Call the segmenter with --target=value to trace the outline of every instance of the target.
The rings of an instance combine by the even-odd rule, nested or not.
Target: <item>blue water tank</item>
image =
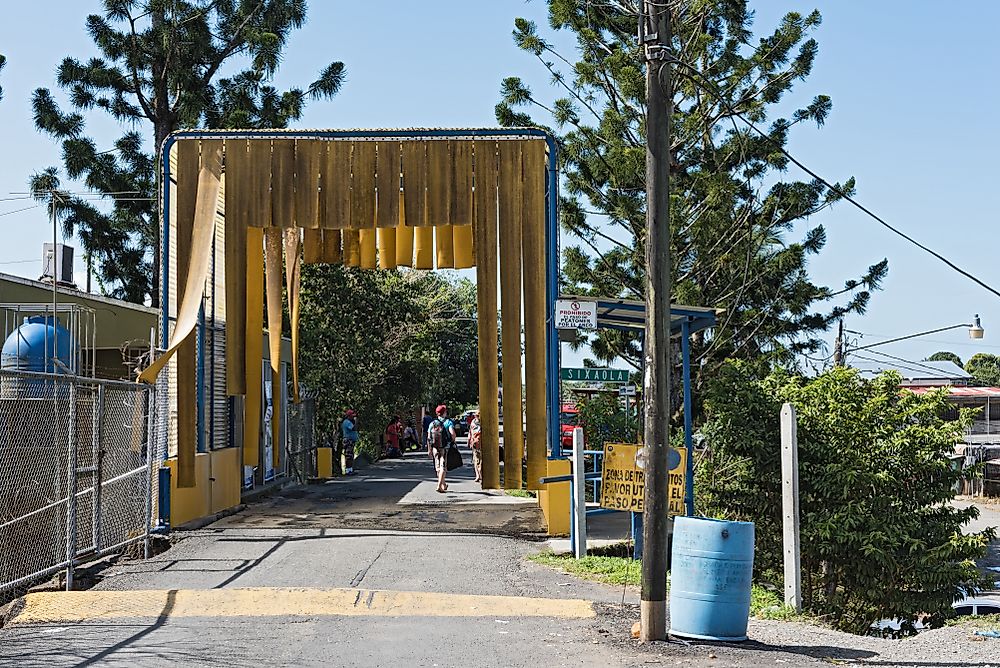
[[[50,316],[32,316],[25,319],[24,323],[8,336],[4,343],[0,357],[0,369],[9,370],[54,373],[64,373],[73,367],[71,361],[75,346],[69,331],[60,324],[57,318]]]
[[[735,522],[696,517],[675,517],[674,522],[671,568],[670,603],[670,633],[676,636],[699,639],[725,641],[745,640],[750,607],[754,544],[754,525],[750,522]]]

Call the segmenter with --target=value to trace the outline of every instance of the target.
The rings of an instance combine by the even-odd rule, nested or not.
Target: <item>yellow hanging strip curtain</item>
[[[286,282],[286,291],[290,320],[292,383],[293,402],[300,403],[299,382],[299,363],[298,354],[299,350],[300,290],[300,237],[301,231],[297,228],[285,229],[284,243]]]
[[[268,340],[271,375],[272,443],[272,465],[278,467],[281,449],[277,444],[281,443],[280,389],[282,309],[281,287],[282,281],[282,229],[275,227],[264,229]]]
[[[243,457],[243,465],[254,467],[260,466],[260,429],[262,401],[264,282],[263,229],[254,227],[247,230],[247,302],[245,316],[246,327],[245,368],[247,388],[244,404]],[[227,363],[238,361],[227,357]],[[234,312],[230,317],[238,317]]]
[[[521,341],[521,141],[502,141],[498,142],[500,162],[499,173],[499,230],[501,305],[502,314],[501,343],[504,363],[502,380],[505,448],[504,485],[506,489],[520,489],[522,485],[521,467],[523,446],[522,418]]]
[[[475,146],[475,174],[474,225],[476,239],[478,364],[479,376],[479,407],[480,411],[483,489],[495,489],[500,487],[499,470],[498,364],[497,317],[497,164],[496,141],[476,141]]]
[[[225,189],[225,297],[226,311],[235,317],[226,317],[226,376],[227,394],[233,396],[246,394],[246,376],[244,363],[246,340],[246,318],[236,316],[245,312],[247,300],[246,265],[247,228],[251,215],[247,198],[239,196],[248,191],[250,174],[247,158],[248,144],[247,140],[229,140],[225,145],[226,164],[225,183],[230,186]]]
[[[545,176],[545,144],[540,141],[525,141],[522,146],[522,243],[524,310],[526,443],[527,455],[527,488],[535,490],[543,488],[539,481],[547,473],[546,436],[546,405],[545,388],[546,380],[545,349],[546,345],[545,328],[546,309],[545,292],[545,202],[544,198]]]

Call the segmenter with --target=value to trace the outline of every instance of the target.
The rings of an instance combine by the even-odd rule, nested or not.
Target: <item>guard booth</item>
[[[168,405],[161,407],[169,422],[164,432],[178,491],[208,485],[228,492],[240,485],[241,469],[231,466],[206,477],[196,471],[196,456],[213,412],[204,410],[210,371],[231,399],[229,420],[241,437],[239,462],[248,466],[260,461],[262,420],[271,426],[275,466],[283,448],[282,401],[262,397],[263,388],[282,385],[282,368],[290,368],[291,401],[298,401],[299,284],[301,263],[336,263],[373,270],[406,267],[425,270],[475,267],[477,277],[480,403],[483,432],[483,488],[500,488],[498,437],[498,346],[509,363],[504,378],[503,413],[527,416],[523,435],[520,420],[507,421],[505,440],[526,443],[527,481],[521,481],[521,448],[505,447],[503,487],[538,489],[549,468],[549,453],[559,456],[559,393],[558,344],[553,315],[558,273],[558,179],[555,141],[540,129],[512,129],[287,131],[283,130],[185,131],[172,134],[162,146],[161,347],[166,351],[140,375],[143,381],[164,383]],[[282,287],[291,313],[290,351],[282,352]],[[497,307],[503,316],[502,341],[497,337]]]
[[[683,467],[684,483],[684,514],[691,517],[694,513],[694,494],[693,427],[691,385],[690,339],[693,334],[714,326],[721,311],[714,308],[674,305],[670,309],[671,346],[679,344],[681,353],[684,444],[684,453],[678,464]],[[583,493],[577,494],[576,486],[590,485],[595,501],[600,499],[602,479],[601,459],[604,455],[603,450],[591,449],[578,454],[591,458],[595,465],[591,471],[580,471],[579,480],[574,480],[568,461],[561,465],[558,470],[543,480],[552,494],[568,497],[567,503],[559,505],[560,517],[568,508],[570,519],[562,524],[563,533],[570,533],[571,545],[576,545],[577,534],[581,532],[586,536],[585,517],[618,512],[601,506],[588,508],[578,500],[583,499]],[[562,295],[559,300],[596,305],[596,328],[632,332],[643,338],[646,324],[645,302],[622,299],[606,299],[590,296]],[[641,515],[632,512],[632,536],[641,538]],[[562,453],[558,448],[552,455],[560,458]],[[635,551],[641,555],[641,543],[637,543]]]

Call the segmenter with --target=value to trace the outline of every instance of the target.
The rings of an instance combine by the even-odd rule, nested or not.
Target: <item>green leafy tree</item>
[[[189,127],[232,128],[283,127],[300,117],[308,98],[329,98],[339,90],[345,76],[342,62],[328,65],[306,90],[295,88],[281,92],[268,83],[277,70],[291,34],[307,21],[305,0],[103,0],[103,13],[87,16],[86,28],[100,55],[91,59],[64,58],[57,71],[57,85],[68,94],[70,110],[64,111],[48,88],[37,88],[32,99],[36,127],[61,143],[65,176],[104,196],[108,205],[99,205],[83,197],[66,197],[58,206],[66,234],[78,233],[86,257],[92,262],[101,289],[115,297],[159,305],[159,225],[157,220],[156,153],[170,132]],[[86,131],[86,113],[100,111],[121,125],[124,132],[110,147],[100,146]],[[40,198],[48,198],[47,188],[58,187],[59,173],[49,168],[31,177],[30,185]]]
[[[363,435],[376,442],[390,417],[431,402],[462,406],[478,401],[476,328],[474,320],[475,288],[467,281],[452,281],[442,275],[409,271],[376,272],[346,268],[338,265],[304,265],[302,274],[301,335],[302,382],[317,396],[319,424],[326,433],[333,433],[343,411],[350,407],[358,411]]]
[[[986,353],[976,353],[965,363],[965,370],[973,376],[976,380],[984,385],[995,386],[1000,386],[1000,359],[997,355]]]
[[[943,389],[920,394],[900,390],[900,377],[891,371],[867,382],[851,369],[838,367],[810,379],[783,371],[764,373],[748,362],[726,363],[711,386],[706,405],[709,418],[703,430],[708,447],[697,472],[698,511],[705,516],[754,521],[757,538],[754,566],[758,576],[780,583],[782,568],[782,480],[780,454],[779,414],[783,402],[792,403],[797,410],[803,604],[807,611],[830,618],[837,628],[865,634],[873,622],[887,618],[911,622],[924,614],[933,614],[932,623],[950,614],[952,602],[993,584],[976,569],[975,560],[984,556],[995,530],[965,534],[964,525],[979,514],[975,506],[962,509],[949,505],[963,473],[954,469],[948,456],[973,415],[962,409],[956,422],[943,419],[951,407]]]
[[[927,361],[950,361],[962,368],[963,364],[961,358],[955,353],[948,351],[939,351],[927,358]]]
[[[715,372],[724,359],[765,356],[786,361],[821,350],[820,334],[846,313],[862,313],[888,270],[882,259],[838,289],[813,283],[808,274],[808,261],[826,245],[826,230],[821,226],[803,227],[811,216],[834,205],[842,196],[817,181],[797,181],[785,174],[789,161],[781,152],[793,130],[810,122],[820,127],[831,113],[832,100],[823,94],[783,117],[774,110],[811,72],[819,47],[810,35],[820,24],[820,14],[788,13],[771,33],[755,40],[747,0],[713,0],[709,2],[672,2],[674,68],[671,195],[673,301],[726,309],[711,337],[697,336],[692,349],[696,379]],[[550,75],[557,92],[551,101],[529,89],[518,77],[505,78],[495,116],[502,125],[551,125],[559,143],[565,195],[561,202],[561,224],[575,242],[566,246],[563,259],[563,285],[572,293],[642,299],[644,294],[645,214],[645,65],[637,44],[635,3],[549,0],[549,26],[575,37],[575,53],[561,53],[533,22],[517,18],[513,35],[516,45],[535,56]],[[621,358],[639,369],[642,357],[637,334],[601,329],[590,345],[595,358],[606,363]],[[735,114],[767,127],[767,139],[757,136]],[[840,193],[854,193],[854,179],[838,184]]]

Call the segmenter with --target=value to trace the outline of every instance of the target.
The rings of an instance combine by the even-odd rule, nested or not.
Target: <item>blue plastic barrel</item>
[[[670,602],[670,634],[688,638],[725,641],[745,640],[750,606],[754,543],[754,525],[750,522],[735,522],[696,517],[675,517],[674,522],[671,569]]]

